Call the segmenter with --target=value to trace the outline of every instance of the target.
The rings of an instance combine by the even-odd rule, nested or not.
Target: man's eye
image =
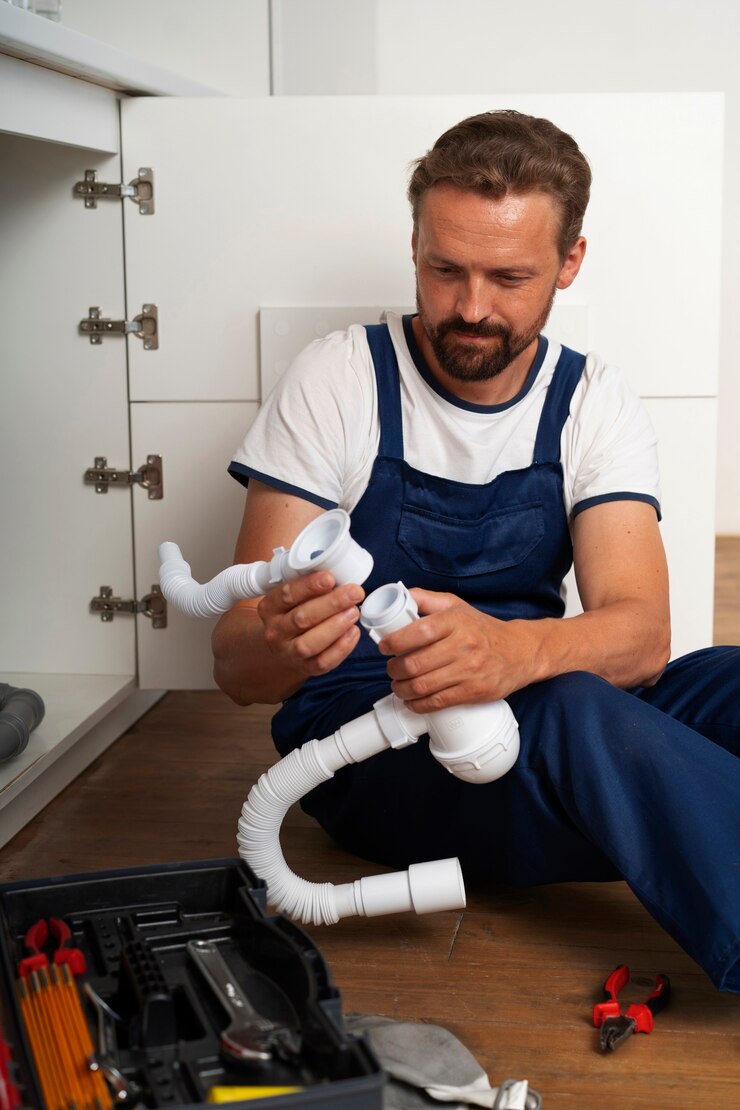
[[[456,272],[453,267],[435,266],[431,268],[437,273],[441,275],[450,275]]]

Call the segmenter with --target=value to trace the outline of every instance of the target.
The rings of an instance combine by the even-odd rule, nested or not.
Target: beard
[[[556,286],[553,286],[546,305],[531,325],[522,331],[516,332],[508,325],[482,322],[469,324],[458,315],[433,325],[425,310],[417,281],[416,290],[416,299],[419,318],[440,367],[449,377],[462,382],[483,382],[498,376],[537,339],[549,316],[555,298]],[[457,341],[454,332],[499,340],[494,347],[481,350],[470,349]]]

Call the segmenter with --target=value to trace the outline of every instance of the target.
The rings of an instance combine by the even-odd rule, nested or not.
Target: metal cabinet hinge
[[[116,614],[141,614],[151,619],[154,630],[167,628],[167,604],[159,586],[155,584],[151,588],[151,592],[139,601],[133,600],[126,600],[113,596],[112,588],[108,586],[101,586],[99,596],[92,598],[90,604],[91,612],[100,614],[101,620],[105,622],[111,622]]]
[[[155,212],[154,199],[153,172],[148,166],[139,169],[138,175],[128,184],[111,184],[97,181],[95,170],[85,169],[84,180],[76,182],[73,195],[84,198],[85,208],[96,208],[98,199],[130,199],[138,204],[140,215],[151,215]]]
[[[142,306],[142,312],[131,321],[101,318],[99,306],[94,306],[89,309],[89,316],[80,321],[79,328],[81,333],[89,335],[91,344],[101,345],[104,336],[133,334],[143,342],[145,350],[157,350],[159,345],[158,320],[158,310],[155,304],[146,304]]]
[[[153,500],[163,499],[163,465],[161,455],[151,454],[147,456],[146,463],[136,471],[108,467],[107,458],[102,456],[95,457],[94,466],[84,471],[84,483],[95,486],[96,493],[106,494],[111,486],[129,486],[137,484],[148,491],[148,499]]]

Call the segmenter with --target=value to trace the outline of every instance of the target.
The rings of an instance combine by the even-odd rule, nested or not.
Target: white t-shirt
[[[327,508],[339,506],[351,513],[366,489],[378,449],[380,432],[375,374],[364,327],[355,325],[311,343],[296,359],[267,398],[234,457],[229,472],[246,485],[250,476]],[[454,397],[435,381],[411,337],[411,350],[400,315],[388,313],[386,317],[399,364],[405,461],[417,470],[443,478],[474,484],[486,484],[503,472],[531,465],[537,429],[546,393],[562,348],[549,341],[540,366],[537,359],[520,393],[502,406],[476,406]],[[575,389],[561,438],[565,507],[569,516],[604,500],[633,499],[649,501],[660,511],[656,438],[648,416],[638,397],[630,391],[621,371],[589,353],[582,377]]]

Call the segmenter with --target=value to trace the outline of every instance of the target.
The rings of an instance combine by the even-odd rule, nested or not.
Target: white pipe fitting
[[[388,695],[369,712],[343,726],[330,737],[312,741],[291,752],[258,779],[243,807],[237,831],[238,853],[267,884],[269,901],[280,910],[308,925],[332,924],[349,915],[371,916],[413,910],[424,913],[465,907],[465,891],[459,863],[455,858],[412,865],[407,871],[369,876],[348,884],[313,883],[299,877],[288,867],[279,844],[279,831],[287,810],[307,792],[332,777],[337,769],[370,757],[391,746],[398,747],[414,743],[426,726],[422,718],[416,716],[414,733],[409,732],[403,721],[402,703],[393,695]]]
[[[519,754],[519,734],[517,722],[507,702],[502,700],[493,703],[450,707],[423,716],[430,739],[430,753],[456,777],[472,783],[485,783],[495,780],[510,770]],[[361,623],[376,642],[418,618],[418,607],[402,582],[381,586],[368,596],[361,607]]]
[[[292,873],[280,849],[279,832],[286,811],[310,790],[331,778],[337,769],[367,759],[385,749],[408,746],[428,731],[431,753],[456,776],[470,782],[488,782],[503,775],[515,762],[519,749],[518,727],[508,704],[502,701],[487,705],[454,707],[423,716],[412,711],[393,694],[377,702],[372,711],[342,726],[332,736],[313,741],[293,751],[259,778],[244,804],[237,832],[239,854],[267,884],[269,901],[280,910],[306,923],[320,925],[353,915],[371,916],[414,909],[418,914],[465,907],[465,890],[457,858],[412,865],[408,871],[377,875],[340,885],[311,883]],[[336,508],[317,518],[304,528],[288,550],[276,547],[271,561],[231,566],[204,585],[195,582],[178,546],[170,541],[160,545],[160,583],[165,598],[189,616],[214,616],[229,610],[238,600],[259,597],[276,585],[313,571],[327,569],[338,584],[363,583],[372,571],[373,557],[349,536],[349,514]],[[418,610],[409,592],[401,582],[377,588],[361,606],[361,622],[375,642],[418,618]]]
[[[354,541],[349,532],[350,518],[343,509],[333,509],[312,521],[300,532],[288,551],[281,547],[274,549],[272,560],[231,566],[222,571],[206,584],[200,584],[192,578],[190,565],[185,561],[177,544],[167,541],[159,545],[160,571],[160,585],[165,599],[188,616],[211,617],[228,611],[237,601],[261,596],[274,586],[313,571],[326,570],[332,574],[337,585],[364,582],[372,570],[373,560],[369,552]]]
[[[239,855],[266,881],[271,904],[306,924],[332,924],[349,915],[371,916],[414,909],[418,913],[464,907],[465,893],[458,859],[449,859],[414,865],[407,871],[369,877],[344,885],[310,883],[292,873],[280,849],[279,832],[285,815],[292,804],[344,766],[363,761],[385,749],[406,747],[427,731],[430,737],[430,753],[455,776],[474,783],[491,782],[513,767],[519,751],[518,725],[506,701],[477,706],[456,706],[425,715],[415,713],[393,694],[377,702],[372,711],[343,725],[331,737],[311,741],[288,755],[259,778],[243,807],[237,834]],[[382,586],[369,595],[361,607],[361,622],[375,642],[419,618],[417,605],[401,582]]]

